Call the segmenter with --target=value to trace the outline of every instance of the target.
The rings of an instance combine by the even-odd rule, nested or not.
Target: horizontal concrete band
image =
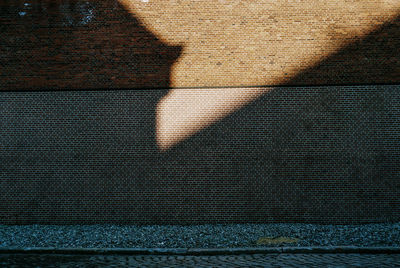
[[[94,255],[126,254],[127,255],[227,255],[250,254],[303,254],[308,253],[317,254],[400,254],[400,247],[365,247],[343,246],[338,246],[336,247],[267,247],[223,248],[140,248],[63,248],[47,247],[25,248],[0,248],[0,254],[65,254]]]

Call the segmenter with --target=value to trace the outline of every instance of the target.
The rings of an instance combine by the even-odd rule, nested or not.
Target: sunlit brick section
[[[268,88],[221,88],[219,89],[213,88],[211,89],[176,89],[172,90],[158,103],[156,113],[156,123],[157,143],[159,147],[163,151],[191,136],[197,132],[207,127],[233,112],[239,109],[268,91],[272,90]]]
[[[146,27],[170,44],[179,44],[184,47],[182,55],[174,65],[171,75],[171,87],[216,86],[244,86],[275,85],[289,82],[292,77],[313,66],[350,43],[358,40],[393,19],[400,11],[400,2],[389,0],[378,1],[374,0],[359,1],[355,0],[340,0],[336,1],[322,0],[299,1],[295,0],[264,0],[260,1],[244,0],[225,0],[221,1],[199,0],[150,0],[145,3],[135,0],[120,0],[125,7],[140,18]],[[316,72],[319,79],[315,81],[299,81],[295,84],[317,84],[364,83],[363,79],[338,78],[334,81],[329,81]],[[340,68],[346,73],[346,64],[338,61],[333,68]],[[378,76],[373,78],[371,82],[389,82]]]

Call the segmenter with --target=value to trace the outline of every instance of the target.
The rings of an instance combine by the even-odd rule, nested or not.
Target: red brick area
[[[26,1],[27,6],[22,3],[11,3],[7,1],[0,1],[0,7],[3,12],[0,16],[2,37],[0,41],[1,65],[1,89],[19,90],[24,89],[53,89],[134,88],[152,87],[165,88],[170,85],[170,66],[180,56],[181,47],[168,46],[162,42],[116,1]]]

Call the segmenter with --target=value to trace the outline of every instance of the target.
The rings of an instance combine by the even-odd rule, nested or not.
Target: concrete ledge
[[[108,255],[112,254],[129,255],[227,255],[250,254],[304,254],[308,253],[317,254],[383,254],[400,254],[400,247],[362,247],[344,246],[342,247],[286,247],[242,248],[220,248],[216,249],[198,248],[56,248],[52,247],[40,248],[0,248],[0,254],[59,254],[82,255]]]

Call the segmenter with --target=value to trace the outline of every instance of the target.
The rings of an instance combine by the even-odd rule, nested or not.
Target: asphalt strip
[[[354,247],[350,246],[336,247],[282,247],[232,248],[220,248],[216,249],[204,248],[57,248],[49,247],[41,248],[37,247],[19,248],[0,248],[0,254],[54,254],[77,255],[228,255],[251,254],[304,254],[308,253],[313,254],[400,254],[400,247]]]

